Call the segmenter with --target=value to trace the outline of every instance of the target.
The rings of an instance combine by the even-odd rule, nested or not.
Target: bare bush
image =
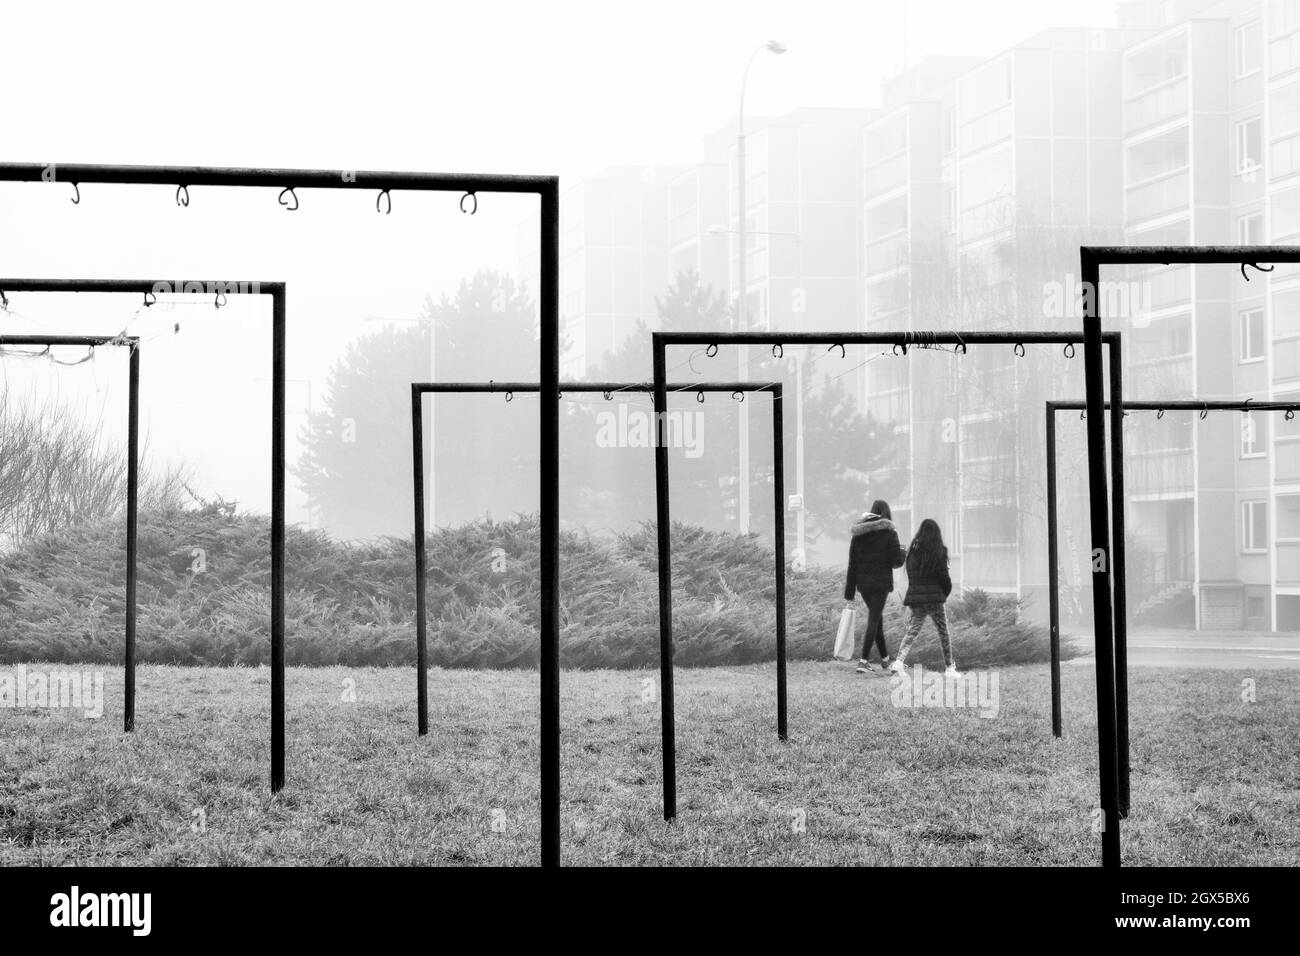
[[[118,517],[126,512],[127,458],[125,448],[104,439],[98,422],[87,421],[58,401],[17,401],[6,391],[0,394],[0,547],[19,547],[37,536],[53,533],[85,520]],[[185,468],[174,466],[153,474],[144,466],[148,458],[146,447],[142,444],[139,495],[140,508],[154,510],[178,507],[185,499]]]

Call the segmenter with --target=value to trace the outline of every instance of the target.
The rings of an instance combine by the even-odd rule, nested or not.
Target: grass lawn
[[[537,862],[537,681],[535,672],[431,671],[431,735],[415,735],[414,672],[409,669],[291,669],[288,674],[288,781],[281,795],[269,795],[269,671],[264,668],[177,668],[149,665],[138,672],[137,732],[120,731],[121,671],[107,670],[104,717],[89,721],[78,711],[0,709],[0,864],[395,864],[533,864]],[[1000,714],[988,720],[973,710],[895,708],[885,678],[860,676],[842,662],[790,665],[790,743],[775,737],[773,666],[677,671],[679,811],[675,824],[662,821],[657,702],[642,702],[645,671],[565,672],[562,683],[564,861],[569,864],[1096,865],[1100,860],[1092,813],[1097,800],[1093,670],[1087,661],[1065,666],[1065,739],[1050,736],[1048,673],[1044,665],[1000,670]],[[1300,861],[1300,671],[1160,670],[1132,670],[1132,812],[1123,833],[1127,865],[1294,865]],[[1242,679],[1256,680],[1257,703],[1241,702]],[[355,682],[355,703],[344,700],[347,681]]]

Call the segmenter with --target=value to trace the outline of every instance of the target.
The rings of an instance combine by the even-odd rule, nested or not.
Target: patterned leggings
[[[907,626],[906,633],[899,648],[896,658],[899,663],[905,663],[908,653],[927,616],[934,620],[946,666],[952,666],[953,662],[944,606],[942,603],[916,604],[911,607],[911,616]]]

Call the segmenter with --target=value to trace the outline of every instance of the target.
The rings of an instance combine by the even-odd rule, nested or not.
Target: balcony
[[[1142,303],[1155,311],[1183,306],[1191,301],[1192,291],[1192,270],[1190,266],[1183,265],[1146,272],[1141,278]]]
[[[1300,586],[1300,541],[1286,541],[1278,540],[1276,544],[1276,563],[1277,584],[1287,586]]]
[[[1148,90],[1127,100],[1124,105],[1124,129],[1126,134],[1132,134],[1184,115],[1189,111],[1190,103],[1187,77],[1183,76]]]
[[[1191,449],[1163,449],[1126,455],[1125,472],[1125,482],[1127,493],[1135,495],[1149,495],[1176,496],[1192,494],[1194,488],[1193,473],[1193,457]]]
[[[910,258],[909,234],[906,229],[867,244],[864,255],[866,275],[870,275],[907,268]]]
[[[959,225],[962,242],[967,242],[1013,227],[1015,220],[1015,209],[1014,196],[999,196],[988,201],[961,211]]]
[[[902,151],[871,166],[865,170],[863,184],[864,198],[868,200],[878,195],[891,191],[907,184],[909,177],[909,164],[910,154],[906,151]]]
[[[1273,380],[1275,384],[1283,384],[1294,385],[1300,378],[1300,337],[1290,339],[1274,340],[1273,347],[1274,364],[1273,369]]]
[[[1293,174],[1300,170],[1300,132],[1281,139],[1276,140],[1270,144],[1269,153],[1269,180],[1277,180]]]
[[[1190,203],[1190,178],[1187,169],[1166,173],[1161,177],[1126,189],[1126,219],[1130,224],[1186,209]]]
[[[1126,363],[1124,386],[1124,398],[1136,400],[1157,400],[1163,398],[1190,398],[1195,395],[1194,368],[1191,354],[1165,358],[1130,361]]]
[[[696,238],[699,233],[699,220],[698,209],[694,207],[670,217],[668,225],[668,242],[671,247],[687,240]]]
[[[1275,440],[1274,447],[1275,481],[1279,484],[1300,484],[1300,440]]]

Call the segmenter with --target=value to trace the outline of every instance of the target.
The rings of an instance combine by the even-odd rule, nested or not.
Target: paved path
[[[1300,634],[1292,632],[1192,631],[1165,629],[1139,629],[1129,632],[1128,658],[1130,666],[1242,669],[1300,668]],[[1091,634],[1078,631],[1078,641],[1086,646],[1091,645]],[[1091,662],[1091,653],[1078,660]]]

